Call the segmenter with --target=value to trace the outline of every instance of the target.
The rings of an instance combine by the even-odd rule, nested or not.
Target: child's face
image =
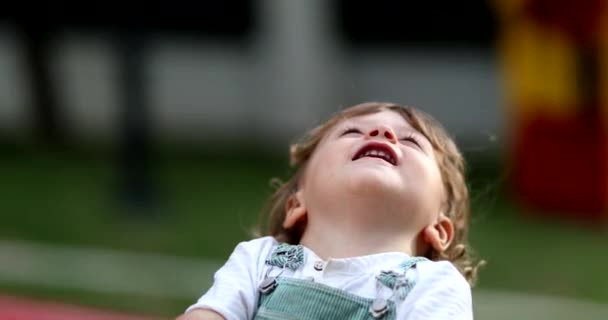
[[[369,212],[369,219],[388,218],[396,227],[419,231],[437,217],[441,208],[443,184],[431,143],[399,114],[388,109],[377,113],[345,119],[332,128],[320,142],[308,163],[300,186],[309,217],[314,219],[315,212],[330,212],[340,206],[351,204],[360,208],[362,203],[369,203],[374,212]]]

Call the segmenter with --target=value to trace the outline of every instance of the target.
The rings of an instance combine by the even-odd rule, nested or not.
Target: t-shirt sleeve
[[[406,302],[400,306],[399,319],[417,320],[420,319],[440,319],[473,320],[471,288],[467,281],[451,263],[446,261],[434,262],[420,262],[417,268],[418,274],[418,280],[415,286],[406,299]]]
[[[214,281],[212,287],[194,304],[189,307],[186,312],[195,309],[202,308],[212,310],[220,314],[227,320],[239,320],[252,319],[257,309],[257,303],[259,296],[257,287],[261,277],[261,273],[264,266],[264,261],[275,243],[274,239],[270,237],[261,238],[239,243],[231,254],[227,261],[214,275]]]

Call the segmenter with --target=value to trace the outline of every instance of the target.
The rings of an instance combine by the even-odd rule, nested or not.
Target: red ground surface
[[[73,319],[84,320],[160,320],[157,318],[138,315],[133,315],[112,311],[52,302],[10,296],[0,295],[0,320],[69,320]]]

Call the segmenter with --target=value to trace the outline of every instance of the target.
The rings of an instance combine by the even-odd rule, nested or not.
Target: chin
[[[356,172],[351,173],[347,176],[346,183],[346,187],[345,189],[354,194],[361,196],[367,196],[371,195],[383,197],[392,195],[393,194],[402,194],[404,189],[403,183],[400,177],[386,172],[380,172],[383,170],[359,170]]]

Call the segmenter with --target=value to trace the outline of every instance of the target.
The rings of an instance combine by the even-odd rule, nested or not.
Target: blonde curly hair
[[[471,249],[467,242],[468,227],[470,220],[470,211],[468,190],[465,180],[465,170],[464,159],[453,140],[449,136],[443,126],[428,114],[410,107],[391,103],[373,102],[368,102],[349,107],[336,113],[327,121],[311,130],[296,143],[290,146],[290,163],[293,170],[291,175],[287,181],[283,182],[277,179],[271,180],[275,190],[269,199],[262,213],[263,220],[259,226],[258,235],[271,235],[281,242],[296,244],[300,242],[304,226],[287,229],[282,226],[286,213],[286,203],[291,194],[297,191],[298,183],[311,156],[322,139],[332,128],[344,119],[371,114],[387,110],[397,112],[412,126],[429,140],[433,147],[438,165],[442,178],[446,197],[443,206],[443,212],[454,223],[454,239],[448,248],[443,252],[438,252],[431,248],[424,256],[432,260],[448,260],[455,265],[471,285],[475,284],[478,268],[484,263],[473,256]]]

